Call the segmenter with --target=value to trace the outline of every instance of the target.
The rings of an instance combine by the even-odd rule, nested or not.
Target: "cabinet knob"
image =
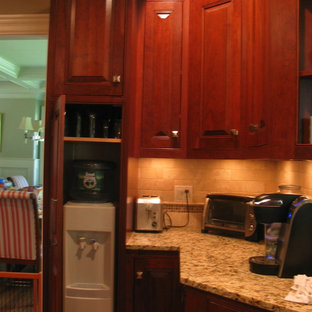
[[[260,129],[264,128],[266,125],[264,120],[260,120],[260,123],[258,124],[250,124],[249,127],[249,131],[252,132],[256,132]]]
[[[252,132],[256,132],[258,130],[259,126],[256,124],[250,124],[249,127],[249,131]]]
[[[138,280],[142,280],[143,278],[143,271],[137,271],[136,274],[136,279]]]
[[[113,83],[120,83],[121,81],[121,76],[119,75],[113,75],[113,81],[112,79]]]
[[[239,135],[239,131],[236,129],[231,129],[230,132],[233,136],[238,136]]]
[[[178,138],[179,136],[179,131],[177,130],[173,130],[172,132],[171,130],[172,136],[172,138]]]

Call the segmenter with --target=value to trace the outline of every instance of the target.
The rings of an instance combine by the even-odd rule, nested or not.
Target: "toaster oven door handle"
[[[205,199],[204,209],[203,207],[202,223],[202,229],[204,232],[205,228],[205,227],[207,220],[208,207],[210,199],[208,198]]]

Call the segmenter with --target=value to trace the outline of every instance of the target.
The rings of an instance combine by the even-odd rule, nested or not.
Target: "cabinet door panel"
[[[205,311],[210,312],[239,312],[242,310],[235,309],[225,306],[221,303],[218,303],[211,301],[208,300],[208,309]]]
[[[50,56],[49,57],[49,75],[54,83],[54,92],[58,94],[75,95],[92,95],[121,96],[123,93],[123,79],[124,38],[125,8],[125,0],[71,0],[67,1],[59,0],[55,0],[51,6]]]
[[[138,294],[144,290],[144,295],[136,297],[135,306],[135,312],[144,311],[156,312],[159,311],[172,311],[172,306],[170,305],[171,297],[175,295],[172,292],[172,287],[171,282],[173,275],[169,270],[158,270],[156,269],[151,271],[149,270],[145,270],[144,275],[144,282],[137,282],[136,287],[136,293]]]
[[[141,146],[144,148],[164,148],[179,147],[176,140],[172,138],[173,134],[172,131],[178,131],[180,134],[181,104],[181,77],[182,55],[182,2],[160,3],[162,2],[146,2],[146,11],[144,49],[143,90],[142,109]]]
[[[109,22],[112,14],[112,8],[108,1],[98,0],[94,1],[92,7],[86,0],[73,0],[70,19],[72,22],[70,26],[70,33],[68,47],[68,81],[77,81],[81,80],[86,82],[101,81],[105,81],[109,80],[109,64],[107,61],[109,58],[110,50],[110,32],[111,26]],[[89,32],[85,32],[87,28]]]
[[[195,311],[206,312],[240,312],[242,311],[247,312],[265,312],[265,310],[248,305],[229,299],[222,297],[203,291],[192,288],[187,286],[188,287],[184,287],[184,312],[191,312]]]
[[[183,311],[186,312],[199,311],[203,312],[207,312],[207,305],[208,303],[207,296],[203,293],[199,291],[189,287],[185,287],[184,290],[184,306]]]
[[[167,312],[179,311],[178,303],[180,292],[178,291],[179,273],[178,258],[174,257],[148,257],[144,258],[135,258],[135,270],[134,274],[135,284],[134,290],[135,294],[134,305],[134,312],[141,312],[156,312],[160,311]]]
[[[190,14],[190,38],[190,42],[189,109],[189,141],[193,150],[200,149],[209,151],[211,149],[232,150],[238,147],[239,143],[240,116],[241,76],[241,4],[240,0],[224,1],[216,1],[202,0],[191,3]]]

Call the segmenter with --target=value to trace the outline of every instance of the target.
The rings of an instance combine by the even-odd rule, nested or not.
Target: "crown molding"
[[[28,78],[26,76],[23,80],[19,75],[20,71],[20,67],[15,64],[8,61],[0,57],[0,78],[3,78],[15,84],[28,89],[38,89],[42,87],[42,81],[26,79]]]
[[[5,75],[15,79],[18,78],[18,73],[19,75],[20,70],[19,66],[15,65],[15,64],[4,59],[0,56],[0,76],[1,78],[1,74],[5,74]]]
[[[48,37],[49,25],[49,14],[10,14],[6,15],[0,14],[0,36],[41,36]]]

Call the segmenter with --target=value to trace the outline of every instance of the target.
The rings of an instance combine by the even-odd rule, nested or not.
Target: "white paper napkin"
[[[297,303],[312,304],[312,277],[309,277],[303,274],[301,275],[302,274],[294,276],[294,283],[290,291],[286,297],[284,299],[288,301],[296,302]]]

